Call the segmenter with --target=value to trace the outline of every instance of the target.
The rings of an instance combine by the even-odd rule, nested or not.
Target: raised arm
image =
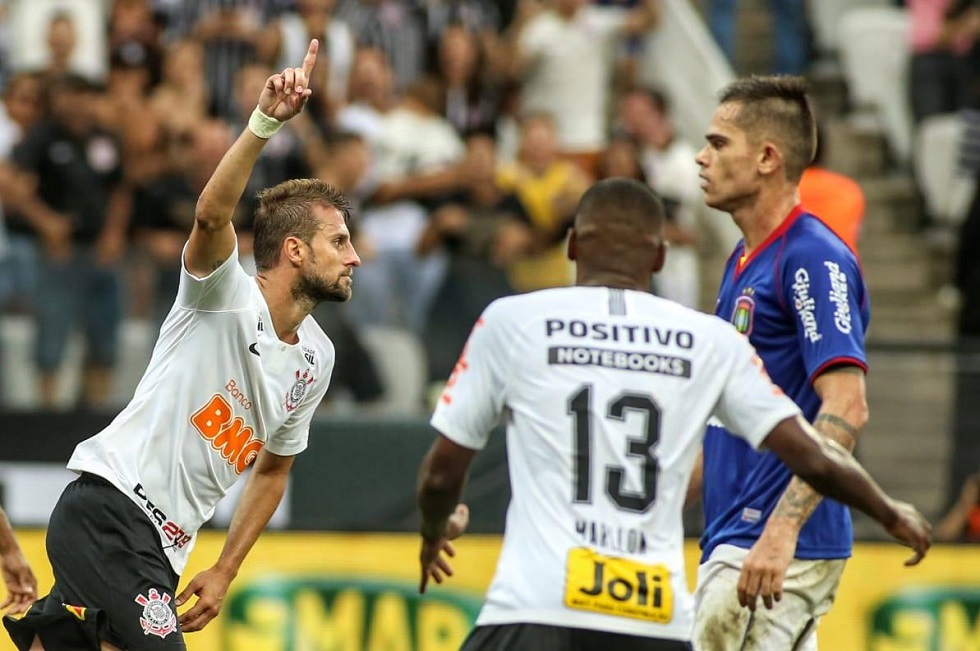
[[[287,69],[268,78],[247,127],[224,156],[198,199],[194,223],[186,250],[184,262],[188,271],[198,277],[206,276],[230,256],[235,246],[235,232],[231,221],[235,208],[243,193],[256,161],[266,141],[288,120],[301,111],[311,93],[308,84],[317,56],[318,42],[313,39],[301,67]]]

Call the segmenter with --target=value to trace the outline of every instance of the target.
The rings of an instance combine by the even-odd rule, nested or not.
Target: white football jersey
[[[689,480],[709,417],[718,417],[757,448],[778,421],[800,414],[798,408],[771,383],[751,345],[727,322],[643,292],[597,287],[566,287],[500,299],[489,306],[478,321],[432,417],[432,426],[454,442],[472,449],[482,449],[496,424],[506,425],[511,495],[501,556],[477,624],[537,623],[681,640],[690,639],[694,611],[684,572],[682,510]]]
[[[208,277],[198,279],[183,270],[176,302],[163,324],[150,361],[131,401],[104,431],[78,445],[67,466],[70,470],[103,476],[137,504],[158,528],[164,549],[176,573],[182,574],[198,528],[212,516],[215,506],[263,449],[280,456],[294,456],[306,448],[311,418],[326,391],[334,363],[334,346],[311,316],[300,325],[298,343],[292,346],[277,339],[267,305],[257,283],[238,263],[237,251]]]

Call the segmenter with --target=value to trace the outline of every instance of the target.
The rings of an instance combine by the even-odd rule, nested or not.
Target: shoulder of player
[[[814,261],[820,263],[827,260],[857,266],[856,257],[847,245],[833,230],[817,217],[809,213],[804,213],[791,227],[787,234],[782,256],[787,264],[798,264]]]

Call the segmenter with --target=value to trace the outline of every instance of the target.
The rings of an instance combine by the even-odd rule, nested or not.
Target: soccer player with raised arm
[[[870,316],[868,296],[856,256],[832,230],[800,204],[798,184],[816,149],[815,120],[804,81],[797,77],[753,77],[739,80],[724,89],[698,158],[706,204],[730,214],[744,236],[728,261],[720,287],[715,313],[732,324],[755,347],[774,383],[795,402],[820,435],[850,451],[868,416],[865,394],[866,355],[863,343]],[[712,423],[706,434],[703,458],[703,499],[705,519],[698,583],[695,646],[705,651],[815,650],[817,622],[830,608],[852,544],[850,511],[842,503],[822,498],[784,459],[746,444],[738,427]],[[755,609],[760,596],[766,609]]]
[[[283,122],[301,112],[311,92],[308,85],[319,45],[313,40],[302,66],[269,77],[246,129],[227,152],[198,200],[195,221],[182,257],[182,273],[176,302],[163,324],[148,367],[131,401],[105,430],[78,445],[67,466],[81,477],[69,484],[51,515],[46,546],[56,581],[52,591],[19,620],[4,620],[19,650],[185,650],[183,633],[200,630],[217,615],[232,579],[281,500],[294,456],[306,448],[310,421],[327,388],[334,362],[334,347],[309,314],[320,301],[347,301],[351,294],[352,271],[360,262],[349,237],[347,201],[337,190],[317,180],[290,180],[260,193],[254,229],[255,277],[248,276],[238,262],[237,239],[230,219],[262,148]],[[216,504],[249,467],[251,471],[219,559],[176,592],[199,527],[212,516]]]
[[[499,562],[475,628],[463,646],[463,651],[668,651],[689,649],[695,606],[686,586],[681,513],[708,417],[717,417],[753,449],[769,450],[820,491],[851,503],[872,516],[900,541],[915,548],[915,563],[929,547],[929,526],[916,510],[887,497],[849,454],[812,431],[795,404],[773,385],[749,342],[728,323],[648,293],[650,274],[661,270],[665,254],[662,204],[644,183],[610,178],[590,188],[579,203],[567,251],[576,264],[576,285],[500,299],[489,305],[476,325],[430,421],[439,433],[420,468],[418,494],[421,515],[421,590],[451,574],[452,539],[464,531],[469,513],[458,503],[470,463],[497,424],[505,425],[512,495]]]

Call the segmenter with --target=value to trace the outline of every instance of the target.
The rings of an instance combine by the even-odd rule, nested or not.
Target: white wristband
[[[261,112],[257,105],[251,115],[248,122],[248,128],[257,137],[263,139],[268,139],[282,128],[284,122],[268,116]]]

